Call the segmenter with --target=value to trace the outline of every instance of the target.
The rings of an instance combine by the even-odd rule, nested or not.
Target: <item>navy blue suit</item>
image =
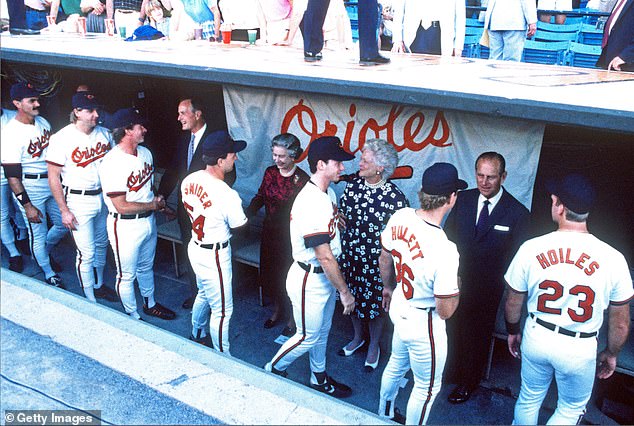
[[[617,56],[624,60],[625,64],[621,65],[621,70],[626,71],[634,71],[634,0],[627,0],[618,18],[614,23],[613,27],[608,39],[607,44],[603,49],[601,54],[597,62],[597,66],[606,69],[611,61]],[[605,31],[608,30],[606,25]]]
[[[304,51],[314,54],[320,53],[324,46],[323,27],[330,1],[331,0],[309,0],[307,7],[300,25],[300,30],[301,30],[304,42]]]
[[[378,28],[379,24],[378,17],[378,5],[377,0],[359,0],[358,5],[358,28],[359,40],[360,58],[371,59],[379,55],[378,44]]]
[[[478,188],[465,191],[459,192],[457,201],[446,221],[445,230],[449,239],[456,243],[460,256],[459,274],[462,281],[459,306],[454,314],[447,322],[448,344],[448,361],[446,371],[450,381],[469,386],[477,386],[480,382],[487,359],[488,350],[495,323],[498,307],[505,288],[504,274],[517,249],[528,238],[530,214],[528,210],[505,189],[500,199],[490,214],[486,230],[476,235],[476,218],[479,193]]]

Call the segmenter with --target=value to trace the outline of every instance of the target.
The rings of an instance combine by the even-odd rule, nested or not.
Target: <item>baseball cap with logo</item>
[[[335,136],[322,136],[311,142],[308,152],[308,158],[309,164],[316,164],[320,160],[327,162],[328,160],[343,161],[348,161],[354,159],[354,155],[349,153],[343,149],[340,139]]]
[[[547,182],[546,186],[547,190],[550,194],[556,195],[567,208],[577,214],[584,214],[589,212],[593,205],[595,198],[595,190],[587,178],[579,174],[570,174],[558,179],[553,179]]]
[[[23,99],[28,98],[39,97],[40,93],[29,83],[21,82],[13,84],[10,90],[10,95],[12,100],[16,100],[20,101]]]
[[[145,126],[146,122],[145,118],[141,115],[138,109],[134,108],[125,108],[117,111],[109,117],[106,123],[106,127],[110,129],[122,128],[133,125],[138,124]]]
[[[78,92],[73,95],[72,100],[72,107],[74,108],[91,110],[96,109],[100,106],[99,105],[95,96],[93,93],[86,91],[81,91],[83,92]]]
[[[463,180],[459,179],[457,169],[451,164],[442,162],[438,162],[427,168],[424,172],[422,178],[422,186],[421,190],[426,194],[433,195],[447,195],[459,190],[463,190],[467,188],[467,183]]]
[[[202,142],[203,144],[203,155],[210,157],[215,157],[217,158],[222,157],[229,153],[236,153],[245,149],[247,145],[246,141],[238,140],[233,140],[226,130],[219,130],[208,134]]]

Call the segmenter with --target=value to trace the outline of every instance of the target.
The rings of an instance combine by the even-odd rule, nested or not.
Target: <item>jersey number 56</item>
[[[406,264],[402,262],[402,257],[401,253],[393,249],[391,253],[395,259],[396,279],[397,284],[401,284],[405,298],[408,300],[413,298],[414,294],[414,289],[411,283],[412,280],[414,280],[414,276],[413,272],[410,267]]]

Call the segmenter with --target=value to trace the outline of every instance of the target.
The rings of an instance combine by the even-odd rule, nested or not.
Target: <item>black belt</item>
[[[34,174],[26,173],[22,176],[26,179],[35,179],[46,178],[48,177],[48,173]]]
[[[307,272],[311,272],[311,270],[315,273],[322,273],[324,272],[322,267],[320,266],[315,266],[301,262],[297,262],[297,263],[301,268]]]
[[[220,243],[205,244],[201,244],[196,241],[194,241],[198,246],[205,249],[209,249],[218,250],[226,248],[229,244],[229,243],[228,239],[226,242]]]
[[[39,10],[25,5],[25,10],[28,10],[38,12],[46,12],[46,10]]]
[[[147,211],[142,213],[136,214],[129,214],[109,213],[111,215],[115,218],[126,219],[134,219],[145,218],[150,216],[154,213],[151,211]]]
[[[115,9],[115,11],[119,11],[117,12],[125,14],[135,13],[139,13],[138,11],[126,9]]]
[[[573,337],[587,338],[597,336],[597,331],[591,333],[583,332],[574,332],[545,321],[537,317],[532,313],[530,313],[530,317],[534,319],[538,324],[552,331],[555,331],[561,334]]]
[[[439,28],[440,26],[440,22],[438,21],[432,21],[431,23],[431,27]]]
[[[416,309],[423,310],[428,312],[432,312],[435,311],[435,307],[415,307]]]
[[[82,195],[98,195],[102,192],[102,188],[91,190],[84,190],[70,189],[66,187],[66,191],[71,194]]]

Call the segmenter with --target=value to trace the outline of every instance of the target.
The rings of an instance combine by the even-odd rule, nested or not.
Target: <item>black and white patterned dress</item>
[[[396,211],[409,205],[407,199],[401,190],[389,180],[375,188],[367,184],[364,178],[356,178],[348,183],[340,199],[340,210],[346,221],[346,230],[341,234],[342,244],[342,254],[339,261],[345,280],[356,299],[356,313],[359,319],[370,320],[381,316],[384,312],[381,306],[383,287],[379,271],[379,257],[381,252],[380,235],[392,214]]]

